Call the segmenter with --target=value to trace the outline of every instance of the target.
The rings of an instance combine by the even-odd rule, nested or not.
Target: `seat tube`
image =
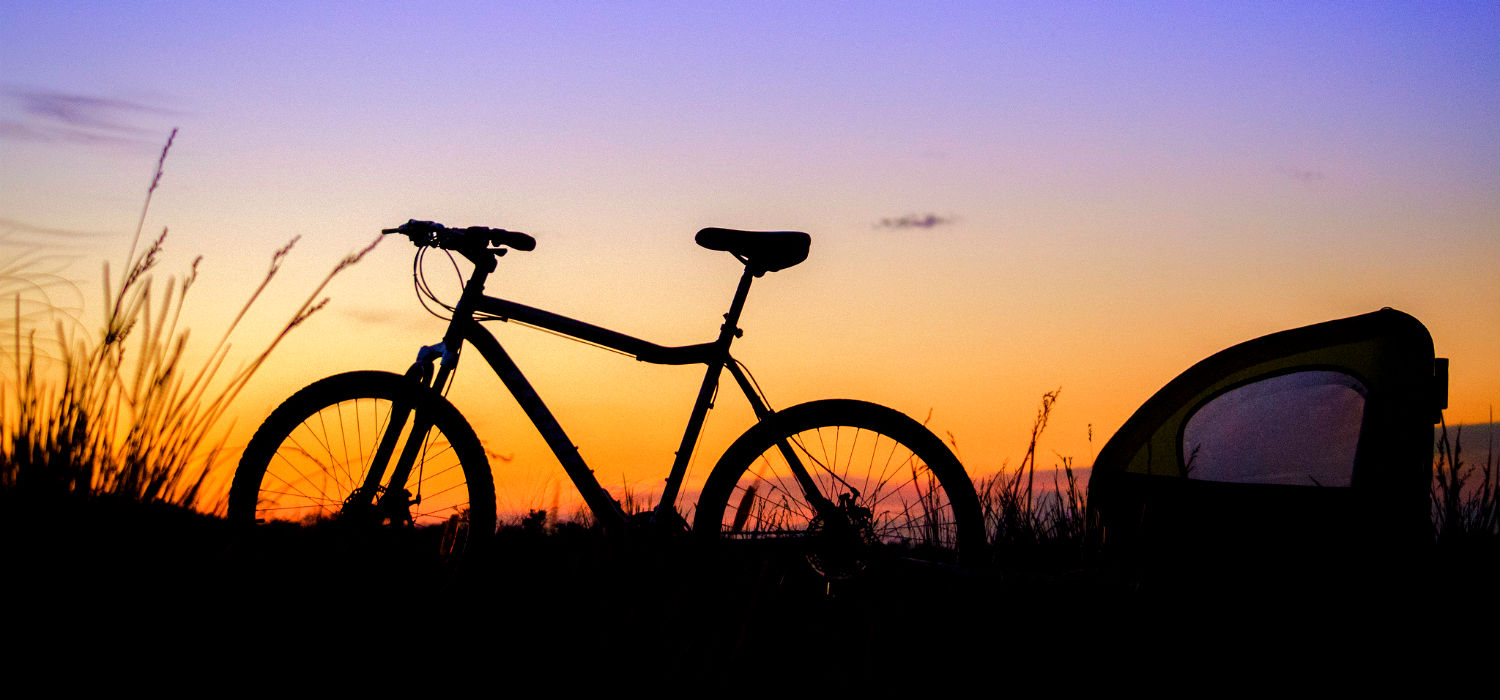
[[[729,357],[729,349],[734,339],[743,333],[736,325],[748,295],[749,287],[757,275],[753,269],[747,266],[738,284],[729,312],[724,315],[725,321],[715,345],[714,357],[710,360],[691,415],[675,457],[671,472],[667,478],[659,508],[673,509],[693,451],[708,411],[712,406],[722,371]]]

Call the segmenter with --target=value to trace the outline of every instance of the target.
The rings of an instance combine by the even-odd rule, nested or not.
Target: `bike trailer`
[[[1435,358],[1430,332],[1413,316],[1388,308],[1376,312],[1275,333],[1228,348],[1194,365],[1151,397],[1101,449],[1092,471],[1088,493],[1104,551],[1136,578],[1302,568],[1296,575],[1337,571],[1340,567],[1405,550],[1430,539],[1429,495],[1433,428],[1447,402],[1447,359]]]

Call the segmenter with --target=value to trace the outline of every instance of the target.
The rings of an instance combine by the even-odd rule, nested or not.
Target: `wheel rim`
[[[841,577],[861,571],[877,549],[900,556],[905,554],[927,559],[952,559],[958,543],[958,525],[949,497],[933,468],[907,444],[883,432],[857,426],[821,426],[794,433],[788,441],[797,459],[803,463],[823,496],[835,507],[821,515],[805,495],[781,450],[773,443],[754,457],[731,490],[720,522],[720,533],[724,538],[746,540],[801,539],[808,548],[809,562],[825,576]]]
[[[389,399],[364,397],[342,400],[313,412],[289,431],[271,455],[260,482],[255,509],[256,520],[309,523],[340,518],[346,511],[345,504],[363,483],[381,439],[390,421],[393,405]],[[426,433],[406,486],[410,524],[417,527],[442,527],[461,538],[468,522],[470,492],[460,456],[440,426],[435,426]],[[404,517],[390,510],[374,516],[386,524],[404,524]],[[406,421],[396,452],[410,439],[412,420]],[[385,503],[400,501],[400,494],[393,494]],[[371,501],[380,499],[385,490],[383,482],[381,492]]]

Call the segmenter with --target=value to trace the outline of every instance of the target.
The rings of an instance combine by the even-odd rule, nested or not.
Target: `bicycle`
[[[477,548],[496,528],[495,498],[488,458],[471,426],[443,395],[466,343],[489,364],[532,422],[605,530],[624,529],[643,520],[662,530],[689,530],[676,505],[692,453],[726,368],[759,421],[732,443],[711,471],[700,492],[691,532],[705,539],[793,542],[818,572],[832,579],[852,575],[881,555],[950,564],[983,548],[983,518],[972,483],[952,451],[925,427],[896,410],[848,399],[820,400],[774,411],[747,369],[729,354],[752,280],[805,261],[811,238],[801,231],[757,232],[706,227],[695,236],[700,247],[730,253],[745,266],[716,340],[673,348],[483,293],[487,281],[507,251],[533,251],[536,239],[523,233],[483,227],[454,228],[413,220],[382,233],[406,235],[417,248],[413,279],[425,307],[430,299],[449,312],[442,342],[422,347],[404,375],[369,370],[339,374],[312,383],[283,402],[260,426],[244,452],[231,487],[227,516],[241,522],[329,520],[428,531],[445,555]],[[496,338],[480,322],[493,320],[520,323],[663,365],[705,365],[707,369],[657,507],[644,516],[629,516],[598,482],[573,443]],[[455,306],[448,306],[427,288],[420,261],[434,248],[465,257],[474,267]]]

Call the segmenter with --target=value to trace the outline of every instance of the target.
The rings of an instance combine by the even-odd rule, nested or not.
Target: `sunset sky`
[[[248,357],[341,257],[409,218],[524,230],[538,238],[537,250],[505,257],[489,291],[669,346],[710,341],[732,294],[739,264],[691,241],[702,226],[807,230],[814,239],[808,261],[755,283],[736,350],[778,406],[834,396],[888,403],[954,438],[971,473],[1019,461],[1042,393],[1063,389],[1041,450],[1043,467],[1070,457],[1083,466],[1135,408],[1179,372],[1217,350],[1273,331],[1394,307],[1422,319],[1452,366],[1449,423],[1487,421],[1500,380],[1500,4],[1474,3],[910,3],[876,2],[417,3],[17,2],[0,4],[0,233],[7,256],[36,244],[65,255],[78,292],[61,299],[97,320],[101,263],[121,266],[161,144],[180,126],[145,229],[171,228],[160,274],[184,274],[195,255],[205,256],[188,312],[196,341],[211,342],[258,281],[276,248],[301,235],[286,268],[235,343]],[[608,488],[659,492],[702,371],[649,366],[533,331],[496,324],[497,332]],[[242,396],[236,427],[248,431],[292,390],[345,369],[402,369],[443,331],[412,295],[410,244],[391,239],[329,287],[331,306],[296,331]],[[501,508],[549,507],[565,477],[476,353],[467,358],[451,396],[493,452]],[[692,474],[699,480],[750,417],[741,399],[723,391]],[[451,271],[431,267],[438,289],[457,295]]]

